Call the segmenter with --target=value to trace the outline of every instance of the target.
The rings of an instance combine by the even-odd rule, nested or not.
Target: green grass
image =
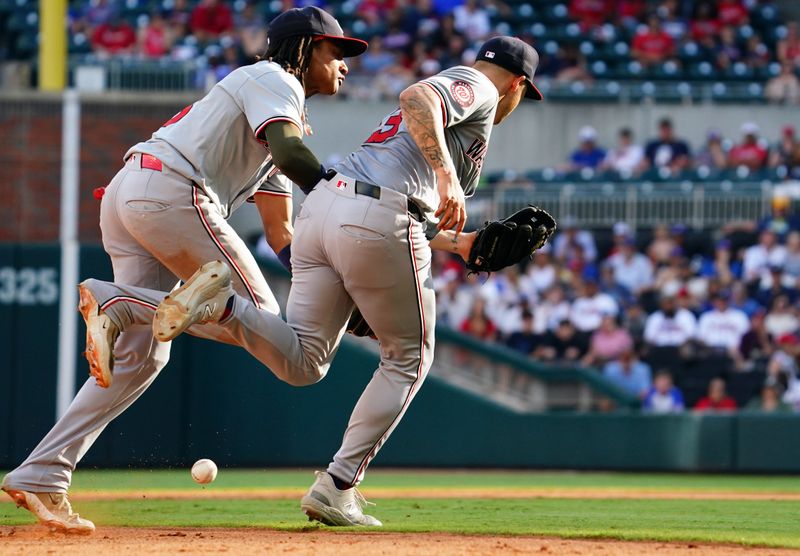
[[[409,532],[443,532],[480,534],[545,535],[572,537],[642,540],[719,542],[782,547],[800,548],[800,501],[591,499],[420,499],[384,498],[368,510],[385,523],[384,531]],[[487,472],[413,472],[372,470],[364,486],[368,488],[473,487],[632,488],[655,488],[672,491],[799,492],[798,478],[782,476],[778,477],[653,474]],[[203,499],[201,491],[196,499],[169,500],[148,498],[75,502],[77,510],[101,526],[205,526],[262,527],[298,531],[310,526],[300,512],[298,500],[263,500]],[[99,490],[134,490],[151,491],[161,489],[200,489],[190,479],[187,470],[162,470],[154,471],[82,471],[76,473],[73,492],[89,493]],[[306,488],[314,476],[308,471],[222,470],[217,481],[207,488],[219,491],[228,488]],[[8,503],[0,503],[0,526],[33,523],[30,515]]]
[[[573,488],[654,489],[667,491],[772,492],[800,493],[800,477],[792,476],[716,475],[612,473],[473,471],[393,471],[376,469],[369,472],[363,488],[470,488]],[[79,470],[74,476],[72,492],[89,492],[95,490],[145,490],[198,488],[190,479],[188,469],[171,470],[125,470],[103,471]],[[232,488],[249,489],[274,488],[307,488],[313,479],[311,471],[221,469],[218,478],[209,488],[218,489]]]

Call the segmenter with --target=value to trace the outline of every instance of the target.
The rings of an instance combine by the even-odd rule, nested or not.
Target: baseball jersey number
[[[194,104],[187,106],[181,110],[171,118],[164,123],[161,127],[166,127],[176,123],[182,119],[191,109]]]
[[[402,121],[402,113],[400,109],[398,109],[387,117],[381,124],[378,129],[373,132],[366,141],[366,143],[382,143],[396,134]]]

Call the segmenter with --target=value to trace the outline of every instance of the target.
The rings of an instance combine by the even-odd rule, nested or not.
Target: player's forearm
[[[440,231],[440,232],[429,241],[430,248],[445,251],[459,255],[466,261],[469,257],[469,253],[472,247],[477,232],[463,233],[456,236],[455,232],[451,230]]]
[[[292,207],[292,198],[278,195],[255,195],[256,205],[260,214],[265,234],[266,241],[276,254],[280,253],[292,241],[293,229],[291,221]]]
[[[324,172],[322,166],[316,157],[303,142],[299,131],[293,124],[286,122],[277,122],[267,126],[264,132],[271,152],[274,164],[291,180],[307,193],[314,187],[323,176]]]
[[[428,86],[417,83],[403,91],[400,96],[400,106],[405,124],[412,138],[419,148],[427,162],[436,173],[455,173],[454,166],[447,147],[444,132],[445,124],[442,113],[440,100]]]

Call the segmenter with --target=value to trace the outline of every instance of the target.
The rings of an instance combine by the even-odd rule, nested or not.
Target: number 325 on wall
[[[12,267],[0,267],[0,305],[47,305],[54,304],[58,298],[58,290],[57,269],[50,267],[35,268],[29,267],[16,268]]]

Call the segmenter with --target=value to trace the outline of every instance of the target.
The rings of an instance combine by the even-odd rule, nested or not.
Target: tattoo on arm
[[[437,104],[437,99],[422,86],[413,86],[402,94],[400,104],[404,120],[411,136],[422,152],[430,166],[435,170],[442,168],[452,167],[452,162],[446,147],[444,132],[444,123],[441,118],[441,113]]]

